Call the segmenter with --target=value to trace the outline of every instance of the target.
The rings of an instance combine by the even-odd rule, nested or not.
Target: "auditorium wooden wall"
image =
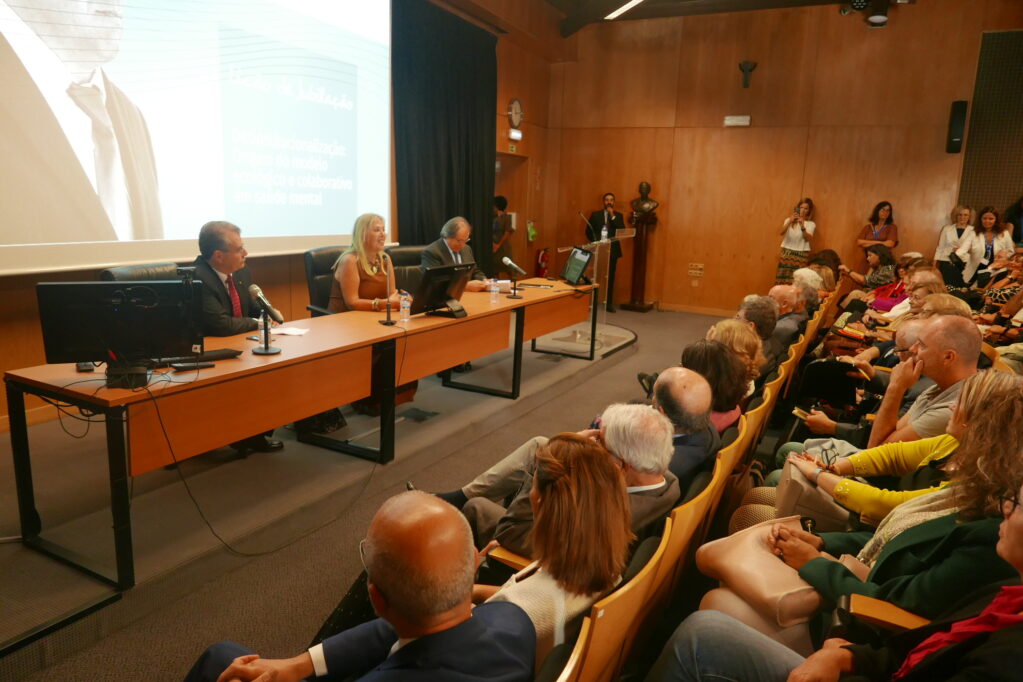
[[[1023,4],[1010,0],[930,0],[909,6],[892,6],[888,28],[870,31],[858,16],[840,16],[835,5],[595,25],[578,32],[577,60],[552,64],[551,136],[560,136],[557,219],[560,243],[579,238],[578,211],[593,210],[602,191],[615,191],[621,203],[636,196],[637,182],[647,179],[662,207],[652,249],[646,296],[664,308],[714,312],[731,311],[746,292],[763,291],[772,283],[782,221],[800,197],[810,195],[818,205],[816,249],[831,247],[848,259],[855,257],[854,237],[874,203],[884,198],[893,202],[902,240],[899,249],[933,253],[937,233],[956,199],[962,156],[944,154],[944,144],[950,101],[971,98],[982,31],[1023,28]],[[728,114],[751,114],[753,127],[725,129],[721,120]],[[742,89],[739,61],[758,61],[750,89]],[[693,281],[685,275],[688,262],[705,263],[705,278]],[[628,266],[621,273],[618,299],[628,299]]]

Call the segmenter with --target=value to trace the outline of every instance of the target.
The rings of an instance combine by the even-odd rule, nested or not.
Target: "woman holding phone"
[[[781,246],[781,252],[776,275],[776,284],[791,284],[793,280],[793,271],[806,266],[808,262],[811,248],[810,242],[816,226],[811,219],[815,205],[810,197],[802,199],[795,207],[791,216],[787,218],[783,224],[783,228],[779,234],[784,237]]]

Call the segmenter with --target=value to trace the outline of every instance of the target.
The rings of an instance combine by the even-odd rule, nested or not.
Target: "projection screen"
[[[192,259],[197,253],[196,234],[205,221],[224,219],[240,225],[250,255],[298,252],[313,246],[347,243],[355,216],[368,211],[388,216],[390,201],[390,2],[379,0],[0,0],[0,170],[0,274],[78,269],[120,264]]]

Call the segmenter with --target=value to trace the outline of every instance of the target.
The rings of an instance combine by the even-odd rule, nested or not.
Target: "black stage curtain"
[[[496,97],[496,37],[424,0],[401,0],[392,4],[392,77],[393,89],[396,181],[399,239],[402,244],[416,245],[434,242],[444,221],[459,214],[473,225],[472,247],[479,265],[485,272],[492,273],[492,207],[495,175]]]

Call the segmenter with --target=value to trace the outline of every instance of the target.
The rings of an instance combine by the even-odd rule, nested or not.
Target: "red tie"
[[[232,275],[227,275],[227,283],[230,295],[232,307],[232,317],[241,317],[242,315],[241,301]]]

